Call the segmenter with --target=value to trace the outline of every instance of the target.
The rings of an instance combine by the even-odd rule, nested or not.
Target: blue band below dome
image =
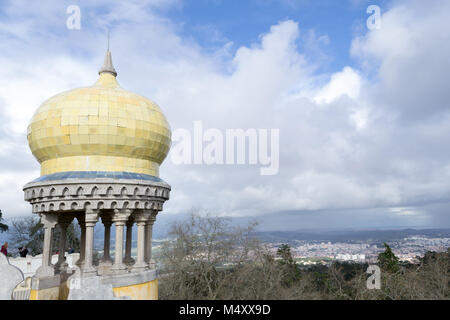
[[[60,172],[42,176],[32,181],[32,183],[37,182],[53,181],[57,180],[74,179],[94,179],[98,178],[105,179],[124,179],[143,180],[157,182],[164,182],[163,180],[157,177],[149,175],[129,172],[117,172],[95,171],[73,171],[69,172]]]

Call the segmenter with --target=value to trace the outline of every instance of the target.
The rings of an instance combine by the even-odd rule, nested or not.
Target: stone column
[[[80,255],[78,261],[76,262],[76,266],[77,265],[80,267],[84,264],[85,252],[86,229],[85,222],[85,218],[83,214],[82,216],[78,216],[77,219],[81,230],[80,243]]]
[[[35,275],[39,278],[53,276],[55,275],[54,267],[51,263],[52,254],[51,250],[52,250],[51,246],[53,235],[53,230],[57,223],[57,214],[41,214],[41,222],[44,226],[44,240],[42,258],[42,265],[38,268]]]
[[[156,222],[156,217],[158,213],[158,211],[150,211],[150,216],[148,220],[146,225],[145,240],[145,260],[148,264],[151,269],[152,267],[152,259],[151,261],[152,255],[152,231],[155,220]]]
[[[73,216],[65,215],[60,215],[58,221],[58,226],[60,230],[61,235],[60,233],[59,253],[58,260],[55,266],[55,270],[57,273],[63,271],[64,268],[67,267],[67,263],[65,261],[66,241],[67,229],[73,219]]]
[[[139,272],[148,269],[148,264],[145,259],[145,240],[146,226],[147,222],[150,217],[150,213],[146,212],[141,212],[135,215],[135,220],[137,224],[138,228],[137,247],[137,255],[136,262],[132,267],[131,271],[135,272]]]
[[[104,232],[104,252],[103,257],[100,263],[101,266],[111,266],[112,262],[110,256],[110,233],[111,229],[112,221],[111,215],[107,214],[103,214],[101,218],[105,229]]]
[[[134,261],[131,256],[132,244],[132,230],[134,222],[132,217],[130,217],[126,224],[127,229],[126,232],[126,243],[125,254],[124,263],[127,265],[131,265],[135,262]]]
[[[94,227],[98,220],[98,210],[94,210],[87,208],[85,216],[86,233],[85,244],[85,256],[84,263],[82,269],[83,274],[91,275],[96,273],[96,269],[93,265],[93,257],[94,235]]]
[[[115,209],[112,221],[114,222],[116,229],[115,253],[115,258],[114,263],[111,270],[117,273],[125,272],[127,268],[123,261],[123,235],[124,227],[128,219],[131,214],[131,210],[127,209],[123,209],[121,210]]]

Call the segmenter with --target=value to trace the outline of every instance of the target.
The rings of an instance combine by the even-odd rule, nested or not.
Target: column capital
[[[44,228],[54,228],[58,222],[58,215],[56,214],[46,214],[42,213],[44,214],[40,214],[41,220],[41,222],[44,226]]]
[[[153,225],[156,220],[157,215],[158,213],[158,211],[154,210],[150,210],[146,212],[150,215],[149,216],[147,223],[151,225]]]
[[[128,220],[132,212],[132,210],[128,209],[114,209],[114,213],[112,219],[113,222],[117,224],[118,223],[122,224],[124,225]]]
[[[145,211],[141,211],[137,213],[136,212],[134,216],[134,220],[137,224],[141,223],[145,223],[148,222],[151,217],[151,214],[149,212]]]
[[[85,223],[88,224],[93,224],[95,225],[98,221],[99,214],[99,210],[86,209],[85,216]]]

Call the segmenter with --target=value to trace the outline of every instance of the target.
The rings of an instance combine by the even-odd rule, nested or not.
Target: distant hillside
[[[400,230],[364,230],[342,231],[277,231],[255,232],[255,235],[259,237],[261,240],[269,242],[288,242],[297,240],[314,241],[346,242],[349,241],[381,241],[379,242],[401,239],[412,236],[441,237],[450,237],[450,229],[402,229]]]

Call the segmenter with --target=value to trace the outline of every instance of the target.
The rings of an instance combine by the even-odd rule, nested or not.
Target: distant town
[[[419,257],[421,257],[428,251],[440,252],[445,251],[450,247],[450,230],[443,229],[416,230],[406,229],[406,230],[372,231],[366,233],[368,238],[365,238],[361,231],[355,232],[348,232],[347,240],[336,240],[345,236],[343,232],[326,233],[321,236],[330,240],[318,240],[319,234],[309,234],[310,239],[293,239],[294,233],[282,239],[281,233],[260,233],[259,235],[269,246],[274,253],[277,251],[281,244],[289,244],[291,248],[291,252],[296,262],[301,265],[315,265],[320,264],[327,265],[336,260],[360,263],[375,263],[379,253],[384,251],[383,243],[387,242],[395,254],[401,261],[413,263],[417,263]],[[298,233],[299,238],[309,238],[305,233]]]

